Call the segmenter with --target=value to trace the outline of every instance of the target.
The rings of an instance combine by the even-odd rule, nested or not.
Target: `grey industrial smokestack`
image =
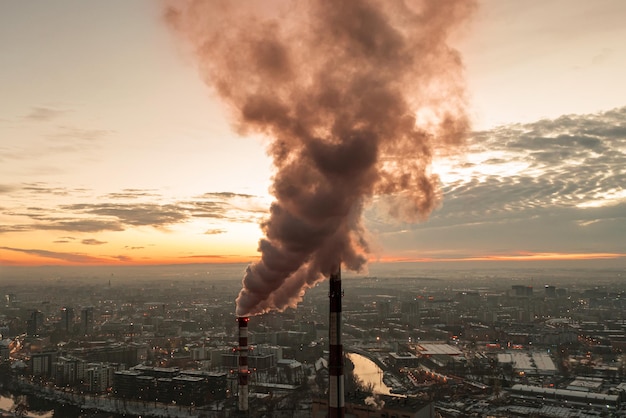
[[[248,379],[249,375],[248,358],[248,325],[249,317],[237,317],[238,324],[239,338],[238,355],[238,411],[244,414],[248,412],[248,398],[249,394],[248,389]]]
[[[343,368],[343,349],[341,340],[342,306],[342,298],[341,273],[340,266],[337,266],[335,270],[330,276],[329,283],[330,290],[329,295],[330,308],[329,321],[329,408],[328,418],[343,418],[345,414],[344,379]]]

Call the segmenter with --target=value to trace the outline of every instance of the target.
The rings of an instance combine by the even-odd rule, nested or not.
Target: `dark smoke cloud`
[[[368,247],[361,217],[364,205],[374,194],[392,195],[391,211],[395,216],[414,221],[428,216],[440,199],[438,178],[429,172],[432,151],[437,147],[460,146],[468,131],[460,54],[446,43],[450,33],[469,16],[475,4],[467,0],[382,1],[359,0],[291,2],[246,2],[189,0],[172,1],[165,14],[169,25],[187,41],[197,58],[204,78],[230,108],[239,132],[260,132],[273,139],[268,149],[276,169],[271,191],[275,198],[269,217],[262,225],[265,236],[258,244],[262,260],[248,267],[237,302],[237,315],[252,315],[296,305],[305,290],[326,276],[340,262],[353,271],[364,267]]]

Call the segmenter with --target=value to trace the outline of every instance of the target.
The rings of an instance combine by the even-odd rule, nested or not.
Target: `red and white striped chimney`
[[[249,317],[238,317],[239,342],[238,377],[238,411],[247,413],[248,409],[248,378],[249,374],[248,363],[248,325]]]
[[[330,285],[329,300],[330,298],[329,343],[329,409],[328,418],[343,418],[345,414],[344,383],[343,368],[343,349],[341,341],[342,290],[341,283],[341,274],[340,265],[338,265],[333,273],[331,273],[329,281]]]

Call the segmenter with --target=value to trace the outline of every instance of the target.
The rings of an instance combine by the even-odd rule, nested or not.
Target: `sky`
[[[232,116],[199,75],[196,63],[164,23],[161,3],[152,0],[124,1],[61,0],[53,2],[0,1],[0,266],[69,265],[131,265],[255,261],[258,257],[257,247],[272,199],[269,189],[274,169],[265,151],[269,138],[241,133],[233,125]],[[443,261],[470,267],[474,261],[557,262],[561,264],[626,267],[626,49],[625,2],[618,0],[561,0],[543,1],[483,0],[466,26],[453,34],[450,43],[460,51],[465,67],[472,134],[459,154],[435,157],[432,170],[440,176],[443,201],[428,219],[415,223],[396,221],[385,212],[382,197],[375,197],[365,209],[363,222],[368,232],[371,261],[421,262],[431,266]]]

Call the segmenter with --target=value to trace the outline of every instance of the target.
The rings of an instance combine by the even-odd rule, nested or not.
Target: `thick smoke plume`
[[[428,170],[434,148],[459,146],[468,131],[461,58],[446,42],[451,32],[466,20],[475,5],[469,0],[425,0],[419,1],[379,0],[244,1],[172,0],[165,13],[169,25],[189,43],[198,60],[202,75],[233,112],[236,126],[242,132],[261,132],[272,139],[268,149],[276,168],[271,191],[275,198],[268,218],[262,225],[265,237],[259,241],[260,261],[248,267],[237,302],[237,315],[253,315],[297,305],[305,290],[331,273],[341,263],[350,270],[359,270],[365,265],[368,249],[361,217],[364,205],[374,194],[388,195],[392,214],[411,221],[426,217],[440,200],[438,178]]]

